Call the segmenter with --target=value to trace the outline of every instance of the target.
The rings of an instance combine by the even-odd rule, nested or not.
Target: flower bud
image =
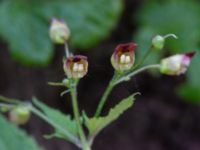
[[[168,34],[163,36],[159,35],[156,35],[152,40],[152,47],[156,50],[162,50],[163,49],[165,44],[165,40],[168,38],[172,38],[177,39],[179,38],[174,34]]]
[[[169,75],[180,75],[185,73],[186,72],[192,58],[195,54],[195,52],[189,52],[191,53],[179,54],[163,59],[161,62],[161,67],[160,69],[161,73]]]
[[[31,112],[30,114],[30,110],[26,107],[22,106],[19,106],[13,109],[9,112],[9,117],[10,121],[18,125],[22,125],[26,123],[27,123],[30,118]]]
[[[81,78],[87,74],[88,70],[88,64],[87,57],[79,55],[74,56],[68,57],[64,63],[64,70],[68,78],[71,78],[76,79]]]
[[[130,69],[133,65],[135,61],[135,51],[134,53],[136,46],[137,48],[137,44],[133,43],[128,43],[126,44],[119,44],[116,48],[111,58],[111,61],[112,65],[117,71],[122,72]]]
[[[162,36],[159,35],[155,36],[152,40],[152,45],[155,50],[159,50],[163,49],[165,42],[165,38]]]
[[[69,39],[70,35],[70,31],[66,23],[62,20],[58,20],[54,18],[53,18],[51,22],[51,24],[49,32],[50,37],[53,42],[57,44],[63,44]]]
[[[5,106],[1,107],[0,106],[0,111],[4,113],[8,112],[10,109],[9,107]]]

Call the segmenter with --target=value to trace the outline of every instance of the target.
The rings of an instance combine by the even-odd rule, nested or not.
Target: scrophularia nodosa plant
[[[124,99],[107,113],[106,117],[101,114],[110,93],[114,87],[122,82],[129,81],[134,76],[139,73],[149,69],[158,69],[162,74],[171,75],[180,75],[186,72],[192,58],[195,54],[195,52],[190,52],[182,54],[177,54],[163,59],[157,64],[152,64],[144,65],[144,62],[150,53],[156,52],[163,49],[167,38],[171,37],[178,38],[173,34],[168,34],[164,36],[158,35],[153,38],[151,47],[141,59],[137,58],[136,52],[137,48],[137,44],[133,42],[117,45],[111,57],[111,63],[114,69],[113,77],[110,81],[98,103],[96,111],[93,116],[89,117],[85,111],[80,111],[79,109],[77,97],[77,86],[79,82],[88,72],[88,60],[86,56],[78,55],[69,50],[68,45],[68,41],[70,37],[70,31],[66,23],[62,20],[54,18],[51,23],[49,34],[52,41],[57,44],[61,44],[65,46],[65,57],[63,61],[63,69],[66,76],[61,82],[49,82],[50,85],[55,86],[61,86],[67,89],[61,93],[61,97],[65,94],[70,93],[72,101],[73,115],[73,119],[69,115],[65,115],[52,108],[49,107],[34,98],[33,99],[33,103],[27,102],[25,103],[16,99],[12,99],[1,96],[0,99],[2,102],[0,105],[2,112],[9,112],[9,120],[18,125],[25,124],[29,120],[31,112],[50,124],[55,129],[55,133],[49,136],[49,138],[61,138],[74,144],[81,149],[86,150],[91,150],[91,147],[95,138],[102,129],[115,120],[126,110],[132,106],[134,102],[134,97],[137,93],[134,94]],[[136,57],[139,61],[135,61]]]

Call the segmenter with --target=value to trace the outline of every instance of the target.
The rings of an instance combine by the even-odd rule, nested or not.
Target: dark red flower
[[[137,46],[137,44],[133,43],[128,43],[124,44],[120,44],[116,47],[115,51],[112,56],[111,58],[111,62],[113,66],[116,70],[121,72],[127,70],[129,70],[133,65],[135,61],[135,50]]]

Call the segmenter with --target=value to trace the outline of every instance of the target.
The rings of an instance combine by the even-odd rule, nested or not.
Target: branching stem
[[[130,78],[134,76],[139,73],[140,73],[149,69],[159,69],[160,68],[160,64],[155,64],[151,65],[148,65],[141,68],[137,70],[135,70],[135,71],[128,74],[120,78],[116,83],[117,84],[121,83],[122,82],[127,80],[127,78]]]
[[[99,117],[99,115],[100,115],[105,104],[109,95],[114,87],[116,85],[124,81],[128,81],[126,80],[132,77],[137,74],[149,69],[159,69],[160,67],[160,65],[158,64],[155,64],[151,65],[145,66],[139,69],[134,71],[127,74],[121,74],[115,75],[118,73],[115,73],[114,77],[113,77],[105,91],[103,95],[97,108],[97,110],[95,114],[95,117]]]

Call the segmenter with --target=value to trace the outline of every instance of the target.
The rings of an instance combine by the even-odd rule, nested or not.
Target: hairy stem
[[[112,79],[111,80],[108,85],[104,93],[103,94],[103,95],[99,103],[96,111],[94,116],[96,117],[100,117],[99,116],[101,113],[108,97],[115,85],[116,84],[114,84],[116,80],[120,75],[119,73],[115,72]]]
[[[174,34],[171,33],[164,36],[165,39],[171,37],[175,39],[178,39],[178,37]]]
[[[69,49],[67,42],[65,44],[65,50],[66,58],[68,58],[70,56]]]
[[[128,74],[120,78],[120,79],[115,83],[118,84],[122,82],[127,80],[127,78],[130,78],[136,75],[137,74],[149,69],[159,69],[160,68],[160,64],[154,64],[152,65],[148,65],[141,68],[137,70],[135,70],[135,71]]]
[[[79,134],[82,144],[82,146],[83,150],[90,150],[90,147],[86,139],[86,137],[82,126],[81,123],[80,117],[78,104],[77,99],[77,93],[76,86],[72,88],[71,91],[72,103],[73,107],[73,111],[74,115],[77,125]]]
[[[14,104],[20,104],[21,102],[15,99],[8,98],[3,96],[0,96],[0,101],[1,101]]]
[[[106,101],[114,86],[115,85],[111,82],[110,82],[105,91],[103,95],[97,108],[97,110],[95,114],[95,117],[98,117],[101,113]]]
[[[160,67],[160,65],[158,64],[153,64],[155,65],[150,65],[146,66],[134,71],[127,74],[121,74],[123,75],[118,74],[117,76],[116,73],[110,82],[103,95],[97,108],[97,110],[95,114],[95,117],[99,117],[99,116],[101,113],[106,102],[108,97],[115,85],[116,85],[124,81],[128,81],[126,80],[128,79],[135,75],[148,69],[152,69],[155,68],[159,69]]]

